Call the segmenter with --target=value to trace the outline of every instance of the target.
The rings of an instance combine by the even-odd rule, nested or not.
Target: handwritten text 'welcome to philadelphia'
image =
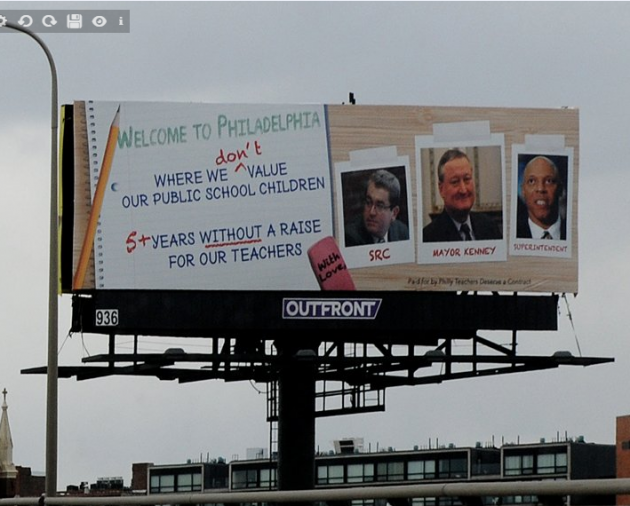
[[[215,128],[209,123],[194,123],[190,125],[166,126],[147,129],[140,129],[130,126],[121,129],[118,136],[118,149],[142,149],[185,144],[192,142],[257,136],[256,140],[243,141],[242,147],[228,149],[218,146],[213,160],[214,166],[210,168],[168,172],[153,175],[153,185],[156,191],[122,196],[121,203],[124,208],[138,208],[174,204],[183,204],[214,200],[273,195],[325,189],[325,178],[320,176],[290,177],[287,162],[265,160],[264,135],[322,128],[319,112],[313,111],[303,111],[254,118],[231,118],[225,115],[217,116]],[[229,185],[232,172],[239,177],[260,180],[256,185],[246,181]]]

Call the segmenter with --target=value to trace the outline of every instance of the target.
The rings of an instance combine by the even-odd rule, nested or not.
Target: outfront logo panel
[[[336,319],[343,320],[347,319],[358,320],[375,320],[381,305],[382,299],[377,298],[284,298],[282,305],[282,319]]]

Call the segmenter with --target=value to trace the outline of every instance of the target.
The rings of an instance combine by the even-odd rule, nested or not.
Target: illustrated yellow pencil
[[[73,282],[73,289],[76,290],[83,288],[85,278],[92,249],[97,226],[110,173],[117,142],[119,130],[119,126],[120,106],[119,106],[110,127],[108,138],[100,172],[93,200],[92,206],[76,273]]]

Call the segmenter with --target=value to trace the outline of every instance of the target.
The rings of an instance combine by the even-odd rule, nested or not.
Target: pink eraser
[[[313,271],[322,290],[328,291],[333,290],[343,291],[344,290],[356,290],[355,286],[337,244],[331,235],[320,240],[311,246],[307,252]]]

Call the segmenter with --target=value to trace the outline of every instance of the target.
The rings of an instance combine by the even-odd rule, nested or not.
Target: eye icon
[[[101,16],[97,16],[92,19],[92,24],[98,28],[100,28],[106,25],[107,21],[106,17]]]

